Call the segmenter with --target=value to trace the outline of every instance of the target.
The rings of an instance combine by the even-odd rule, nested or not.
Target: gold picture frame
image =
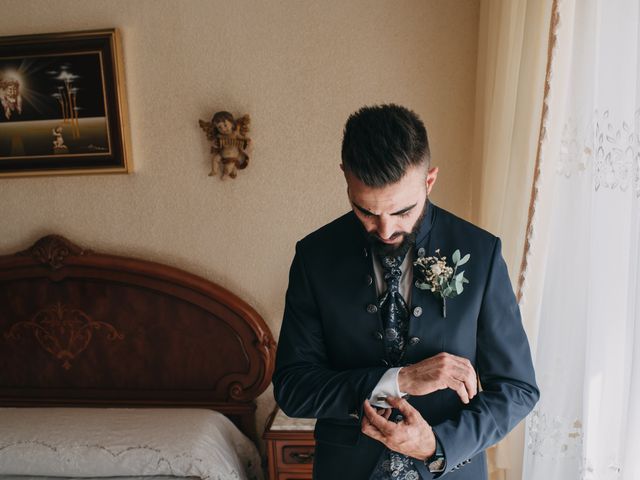
[[[0,177],[47,175],[125,173],[132,171],[127,107],[119,32],[115,29],[4,37],[0,37]]]

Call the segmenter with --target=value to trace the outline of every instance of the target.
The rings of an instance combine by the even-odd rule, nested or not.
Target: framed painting
[[[128,173],[131,169],[126,102],[118,32],[114,29],[105,30],[4,37],[0,37],[0,177],[18,176],[105,173]]]

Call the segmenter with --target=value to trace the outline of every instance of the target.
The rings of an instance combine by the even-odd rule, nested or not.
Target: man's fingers
[[[375,427],[373,427],[365,410],[365,414],[362,419],[361,425],[361,429],[364,434],[372,429],[377,430]]]
[[[381,432],[373,426],[368,422],[366,425],[363,421],[363,425],[361,430],[363,434],[364,434],[370,437],[383,443],[384,443],[385,439]]]
[[[449,388],[455,391],[461,399],[463,403],[468,404],[469,402],[469,398],[465,383],[459,380],[452,378],[450,378],[447,384]]]
[[[392,432],[396,425],[385,418],[377,414],[373,407],[369,404],[368,400],[365,400],[364,405],[364,412],[368,419],[370,423],[384,435],[388,435]]]
[[[462,381],[465,387],[465,389],[467,393],[468,399],[470,400],[474,397],[476,392],[475,391],[474,384],[467,378],[466,378],[462,380]]]
[[[452,368],[453,368],[451,375],[453,379],[464,383],[468,399],[472,399],[477,393],[477,380],[475,371],[470,361],[466,358],[454,356],[449,354],[446,358],[449,361],[453,362]]]
[[[454,380],[461,381],[464,385],[469,399],[473,398],[477,392],[477,380],[474,372],[469,372],[468,369],[459,369],[456,374],[453,375]]]
[[[395,427],[394,423],[390,422],[385,418],[375,413],[375,411],[367,401],[365,401],[365,413],[371,425],[381,432],[382,435],[388,435],[392,432]]]
[[[470,365],[467,369],[465,380],[465,385],[467,386],[467,390],[469,394],[469,398],[472,399],[477,393],[477,379],[475,371]]]
[[[418,419],[419,414],[414,407],[409,404],[405,399],[393,397],[387,397],[387,402],[394,407],[398,409],[409,423],[414,422]]]
[[[470,399],[474,398],[477,393],[477,379],[474,372],[474,374],[472,375],[467,377],[467,379],[465,382],[466,386],[467,384],[467,389],[469,393],[469,397]]]
[[[361,422],[363,429],[366,426],[371,424],[368,417],[367,418],[366,414],[365,414],[362,419],[362,422]]]
[[[362,433],[374,439],[384,443],[384,437],[382,433],[371,423],[369,415],[367,412],[368,401],[365,401],[365,408],[364,415],[362,420],[361,429]],[[374,411],[374,410],[369,404],[369,408]]]
[[[377,412],[367,399],[366,401],[365,399],[363,406],[364,404],[364,412],[367,417],[368,417],[370,421],[373,416],[377,416]]]
[[[376,411],[378,415],[382,416],[386,419],[388,419],[391,413],[391,409],[389,408],[385,408],[379,407],[381,408],[376,408]]]
[[[472,363],[468,359],[445,352],[441,352],[401,371],[400,373],[407,371],[409,376],[404,382],[408,387],[407,392],[417,395],[424,395],[440,389],[448,388],[456,392],[462,401],[466,404],[478,394],[478,382],[476,373]]]

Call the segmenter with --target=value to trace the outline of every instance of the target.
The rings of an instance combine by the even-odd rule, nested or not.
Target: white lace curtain
[[[518,290],[520,268],[527,224],[527,214],[531,198],[531,189],[538,145],[547,61],[551,0],[481,0],[476,95],[472,201],[472,221],[503,239],[503,252],[509,271],[514,290]],[[494,480],[521,480],[524,443],[524,427],[520,425],[502,441],[488,451],[489,479]],[[523,314],[524,325],[528,334],[532,333],[531,317]]]
[[[548,85],[547,107],[539,159],[539,176],[522,301],[523,311],[534,312],[538,328],[534,351],[536,369],[542,399],[527,421],[523,478],[527,480],[607,479],[640,480],[640,217],[640,83],[639,68],[640,0],[559,0],[554,7],[559,17]]]

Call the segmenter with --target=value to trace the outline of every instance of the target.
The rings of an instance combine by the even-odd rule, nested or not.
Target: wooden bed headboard
[[[253,308],[229,291],[205,279],[169,266],[137,259],[97,253],[84,249],[56,234],[41,239],[28,249],[12,255],[0,256],[0,406],[200,407],[214,409],[228,416],[250,438],[255,439],[255,399],[269,384],[274,367],[275,341],[265,322]]]

